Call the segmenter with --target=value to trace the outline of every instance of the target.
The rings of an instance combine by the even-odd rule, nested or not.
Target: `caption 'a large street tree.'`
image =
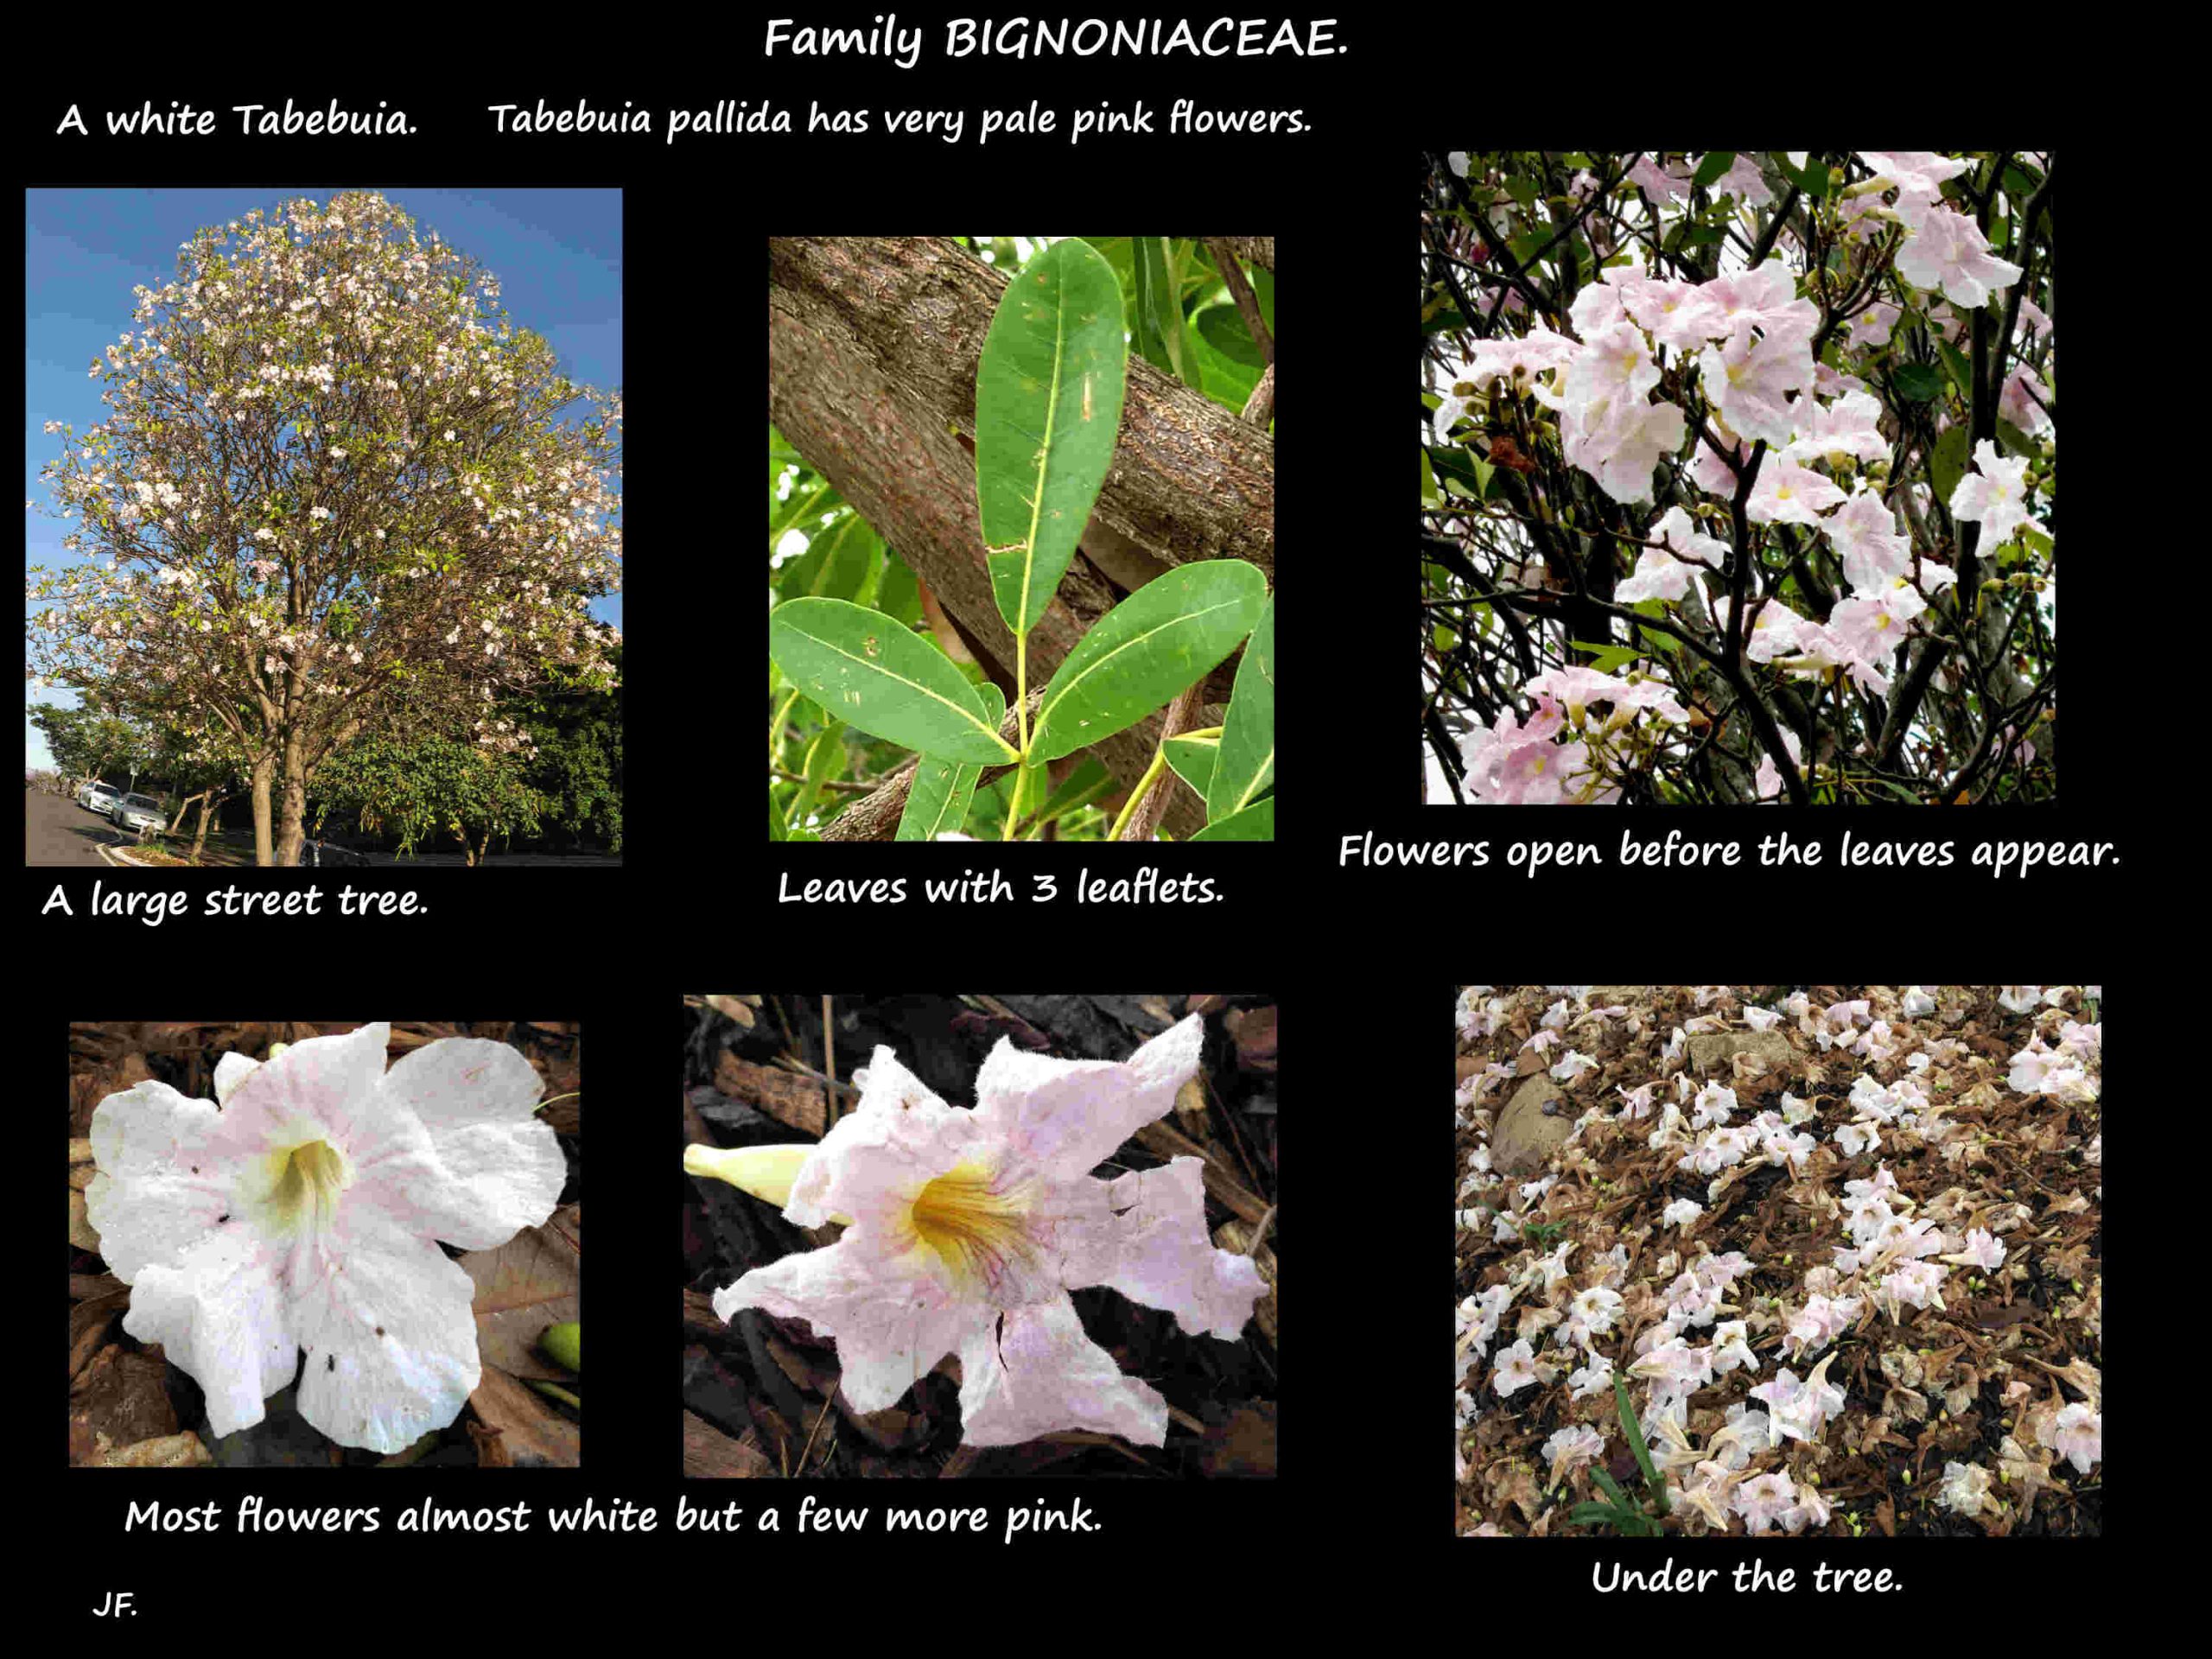
[[[34,575],[28,668],[35,677],[91,692],[107,708],[156,709],[235,745],[251,785],[259,863],[296,861],[309,784],[325,756],[360,735],[442,736],[499,751],[517,739],[499,705],[524,690],[611,683],[616,631],[589,616],[588,601],[619,586],[621,402],[562,377],[548,344],[505,316],[495,277],[374,194],[346,194],[321,207],[307,200],[199,232],[181,250],[175,283],[137,292],[137,324],[91,366],[111,414],[82,435],[58,422],[65,454],[45,468],[83,562]]]

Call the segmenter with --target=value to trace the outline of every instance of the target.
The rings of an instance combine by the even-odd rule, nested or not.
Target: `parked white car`
[[[100,816],[108,816],[122,792],[112,786],[96,781],[85,786],[78,797],[79,804]]]
[[[118,797],[107,815],[124,832],[136,833],[149,830],[158,831],[165,827],[167,820],[160,804],[149,796],[128,792]]]

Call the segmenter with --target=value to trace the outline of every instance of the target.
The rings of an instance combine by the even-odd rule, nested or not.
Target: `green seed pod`
[[[545,1356],[563,1369],[580,1375],[580,1322],[571,1321],[549,1326],[541,1337],[539,1345]]]

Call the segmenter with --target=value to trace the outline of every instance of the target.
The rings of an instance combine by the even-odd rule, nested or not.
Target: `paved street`
[[[34,866],[106,867],[99,846],[131,844],[112,824],[76,804],[75,800],[27,789],[26,862]]]
[[[26,862],[31,865],[103,866],[99,846],[135,846],[135,838],[123,836],[110,823],[78,806],[74,800],[27,790]],[[339,870],[370,867],[427,868],[461,867],[465,861],[459,854],[431,851],[404,859],[378,850],[356,858],[327,855],[321,868]],[[621,859],[603,855],[493,852],[486,868],[545,866],[620,868]],[[205,852],[205,865],[251,867],[254,860],[251,830],[239,829],[211,834]],[[189,852],[193,819],[188,817],[186,832],[169,843],[179,852]]]

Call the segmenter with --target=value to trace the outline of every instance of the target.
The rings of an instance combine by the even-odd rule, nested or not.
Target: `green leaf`
[[[1646,657],[1649,652],[1641,645],[1627,646],[1569,641],[1574,650],[1591,653],[1591,661],[1586,665],[1610,674],[1625,664]]]
[[[1709,188],[1734,165],[1735,152],[1708,152],[1703,156],[1693,178],[1694,184],[1700,188]]]
[[[1236,673],[1231,699],[1224,716],[1218,760],[1205,792],[1209,821],[1217,821],[1241,813],[1274,783],[1275,741],[1274,720],[1273,600],[1270,596],[1251,635]]]
[[[1943,376],[1933,365],[1905,363],[1897,365],[1895,377],[1901,397],[1907,403],[1924,403],[1933,400],[1941,391]]]
[[[979,693],[938,648],[880,613],[836,600],[808,598],[788,601],[770,613],[771,654],[792,684],[855,728],[918,752],[961,761],[995,764],[1014,760],[1014,749],[999,739]]]
[[[804,827],[807,817],[820,797],[824,784],[842,775],[845,768],[846,760],[843,741],[844,723],[832,719],[809,745],[803,769],[804,782],[790,809],[789,825],[793,830]]]
[[[1239,310],[1232,302],[1212,306],[1199,313],[1195,323],[1199,336],[1215,351],[1230,361],[1258,369],[1264,367],[1262,353],[1250,334]]]
[[[1113,791],[1116,781],[1109,769],[1095,757],[1086,757],[1051,795],[1035,814],[1033,822],[1039,826],[1088,804]]]
[[[1432,464],[1435,474],[1460,486],[1471,496],[1480,499],[1484,493],[1488,474],[1484,464],[1476,460],[1471,452],[1460,446],[1424,446],[1424,454]]]
[[[1971,366],[1967,358],[1948,341],[1938,340],[1938,349],[1953,382],[1963,397],[1972,397],[1974,388]]]
[[[1610,1524],[1618,1526],[1624,1516],[1633,1512],[1624,1508],[1589,1500],[1574,1506],[1568,1513],[1567,1519],[1578,1525]]]
[[[1439,505],[1441,500],[1433,468],[1426,449],[1421,454],[1421,501],[1424,507],[1433,507]]]
[[[918,580],[911,568],[893,550],[885,549],[884,563],[874,601],[875,607],[910,627],[923,620]]]
[[[806,552],[778,571],[776,584],[779,594],[785,599],[809,596],[855,600],[872,574],[882,545],[872,527],[859,514],[849,510],[831,524],[811,532]]]
[[[1955,424],[1946,430],[1938,440],[1929,461],[1930,480],[1937,501],[1948,505],[1971,459],[1971,435],[1968,428]]]
[[[1213,821],[1189,838],[1192,841],[1272,841],[1274,837],[1274,798],[1271,796],[1240,811]]]
[[[1045,612],[1075,550],[1110,465],[1119,429],[1127,375],[1120,289],[1108,264],[1084,242],[1071,238],[1051,245],[1027,264],[1003,292],[985,341],[977,371],[976,452],[978,503],[995,596],[1010,630],[1025,635]]]
[[[916,771],[894,838],[900,841],[930,841],[945,830],[957,830],[964,821],[982,767],[977,764],[957,762],[924,753],[917,759]],[[986,681],[978,689],[994,727],[1004,715],[1004,696],[995,683]]]
[[[1141,358],[1171,374],[1175,371],[1166,340],[1171,331],[1165,316],[1167,284],[1160,238],[1132,237],[1128,240],[1132,263],[1131,303],[1128,329],[1130,342]]]
[[[1206,397],[1234,413],[1241,413],[1261,375],[1261,369],[1226,359],[1193,329],[1189,344],[1202,371],[1203,389]]]
[[[1631,1407],[1623,1379],[1616,1373],[1613,1382],[1618,1411],[1631,1450],[1649,1487],[1654,1494],[1659,1512],[1664,1516],[1669,1508],[1665,1488],[1656,1471],[1637,1415]]]
[[[1163,747],[1166,764],[1202,800],[1205,797],[1218,753],[1220,740],[1218,736],[1195,737],[1180,735],[1168,739]]]
[[[1240,560],[1219,560],[1185,564],[1157,577],[1125,599],[1093,626],[1062,662],[1046,688],[1032,734],[1032,759],[1055,759],[1120,732],[1164,704],[1228,656],[1251,631],[1266,601],[1267,580],[1256,568]]]

